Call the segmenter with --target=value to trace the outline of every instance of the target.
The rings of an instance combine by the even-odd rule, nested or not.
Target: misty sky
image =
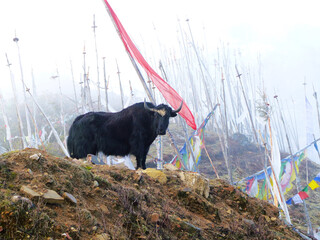
[[[298,92],[304,79],[318,88],[319,68],[319,56],[320,24],[316,1],[279,1],[211,1],[207,0],[193,1],[168,1],[140,0],[134,1],[126,0],[108,1],[115,11],[130,35],[141,48],[146,48],[150,46],[156,53],[160,41],[163,47],[171,48],[176,46],[177,39],[178,19],[181,25],[186,26],[185,20],[188,19],[197,43],[206,45],[208,50],[217,48],[218,44],[222,41],[230,44],[231,48],[239,49],[247,55],[253,56],[248,61],[255,61],[255,57],[260,53],[262,62],[264,79],[269,89],[295,85]],[[31,78],[31,67],[37,82],[45,88],[46,84],[41,84],[55,74],[58,67],[61,78],[69,78],[70,59],[73,63],[75,77],[79,79],[81,71],[83,46],[86,45],[87,55],[91,62],[91,74],[95,74],[95,57],[92,27],[94,13],[96,17],[99,58],[105,57],[111,74],[116,71],[112,70],[115,60],[124,59],[124,63],[119,64],[123,73],[132,71],[130,64],[125,60],[126,56],[122,46],[101,0],[90,1],[82,0],[55,1],[41,0],[24,1],[20,0],[0,1],[0,28],[1,32],[0,45],[0,73],[5,79],[1,79],[1,88],[10,87],[6,65],[5,52],[9,57],[13,68],[18,67],[16,46],[12,40],[16,31],[22,56],[22,62],[26,81]],[[18,72],[14,76],[19,79]]]

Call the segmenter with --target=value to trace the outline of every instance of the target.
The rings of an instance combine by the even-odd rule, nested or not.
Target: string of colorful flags
[[[188,169],[184,169],[186,170],[193,171],[197,171],[199,163],[200,163],[201,159],[201,150],[203,149],[204,145],[204,134],[206,125],[211,116],[213,115],[215,110],[218,105],[216,105],[213,110],[207,116],[204,120],[201,125],[189,138],[190,143],[195,157],[195,162],[193,162],[193,160],[187,150],[186,143],[183,146],[180,150],[180,152],[182,156],[182,160],[184,164]],[[175,156],[170,162],[172,164],[176,166],[178,168],[182,170],[183,166],[178,157],[179,156]]]
[[[320,187],[320,185],[317,183],[320,183],[320,173],[318,173],[316,177],[312,180],[309,183],[303,190],[296,194],[291,198],[286,201],[287,204],[291,205],[292,203],[296,204],[303,203],[303,200],[310,197],[309,196],[307,193],[310,187],[313,190],[319,187]]]
[[[281,168],[279,177],[280,181],[280,185],[282,190],[284,194],[290,191],[293,186],[293,182],[296,178],[296,176],[293,165],[294,163],[299,174],[299,167],[301,163],[306,157],[306,150],[294,156],[292,161],[291,157],[288,157],[281,160]],[[267,188],[265,172],[263,172],[256,175],[251,176],[246,178],[246,186],[245,190],[249,195],[257,198],[267,200]],[[270,178],[271,174],[271,166],[267,170],[267,174],[270,179],[271,185],[273,185],[272,179]],[[260,181],[263,180],[260,188],[258,181]]]
[[[281,160],[281,168],[279,176],[280,184],[282,190],[284,194],[288,193],[293,187],[293,182],[296,178],[296,172],[295,174],[293,163],[296,167],[297,173],[299,173],[299,167],[301,163],[307,156],[307,152],[308,148],[313,147],[319,154],[317,143],[320,139],[317,139],[304,148],[299,151],[292,156],[294,157],[289,156]],[[268,190],[266,182],[266,175],[264,170],[262,170],[236,183],[246,181],[246,185],[243,191],[250,195],[250,196],[265,200],[267,200],[267,194]],[[292,202],[295,204],[302,203],[302,200],[307,198],[310,196],[307,194],[309,186],[313,190],[320,186],[320,172],[303,190],[296,194],[291,198],[286,201],[287,204],[292,204]],[[270,180],[271,185],[273,185],[271,177],[271,167],[268,167],[266,172]],[[260,187],[258,186],[260,181]],[[271,197],[271,193],[269,196]]]

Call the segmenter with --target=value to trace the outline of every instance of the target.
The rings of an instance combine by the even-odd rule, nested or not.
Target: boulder
[[[165,167],[163,168],[169,171],[176,171],[180,169],[178,168],[172,164],[171,163],[167,163],[166,165],[165,163],[163,167]]]
[[[192,172],[179,172],[178,175],[185,184],[199,194],[207,198],[208,198],[210,189],[209,184],[209,180],[202,176],[198,173]]]
[[[38,154],[34,154],[29,157],[29,158],[33,160],[37,160],[41,157],[41,153],[36,153]]]
[[[33,199],[40,198],[41,195],[37,192],[33,190],[27,186],[23,185],[20,190],[23,194],[27,195],[30,199]]]
[[[63,194],[63,198],[68,200],[70,202],[74,204],[77,204],[77,200],[76,199],[72,194],[66,192]]]
[[[52,190],[48,190],[47,192],[43,194],[43,199],[44,197],[45,202],[53,204],[62,204],[64,202],[64,198],[59,195],[59,194]]]
[[[143,170],[143,173],[145,173],[150,177],[157,180],[161,183],[163,184],[167,182],[167,176],[160,170],[155,169],[151,168],[146,168],[148,169]]]

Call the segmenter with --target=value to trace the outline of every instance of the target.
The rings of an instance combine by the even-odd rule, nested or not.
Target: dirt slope
[[[58,158],[36,149],[26,149],[21,151],[11,152],[0,156],[0,239],[177,239],[301,239],[298,234],[285,225],[278,217],[278,209],[265,202],[249,197],[222,180],[213,180],[209,181],[198,176],[199,182],[209,186],[207,192],[198,189],[187,183],[186,179],[193,174],[172,170],[142,172],[113,167],[92,165],[91,163],[84,164],[80,161],[64,158]],[[63,199],[47,200],[42,196],[52,189],[62,197],[65,192],[76,198],[77,203]],[[31,195],[22,191],[22,187],[26,187],[40,194],[40,196]],[[30,156],[41,153],[40,158]],[[49,203],[54,200],[60,203]]]

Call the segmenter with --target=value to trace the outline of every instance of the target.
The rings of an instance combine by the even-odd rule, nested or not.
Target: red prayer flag
[[[302,200],[308,198],[309,197],[307,193],[303,191],[301,191],[298,193],[300,197]]]
[[[181,110],[179,113],[186,121],[189,126],[196,130],[197,128],[194,117],[187,105],[179,94],[165,81],[156,73],[146,61],[138,50],[129,36],[115,13],[109,4],[107,0],[104,0],[109,12],[112,17],[117,28],[123,43],[127,51],[131,56],[133,58],[138,61],[141,66],[146,72],[149,77],[170,105],[175,109],[179,107],[182,101],[184,102]]]

